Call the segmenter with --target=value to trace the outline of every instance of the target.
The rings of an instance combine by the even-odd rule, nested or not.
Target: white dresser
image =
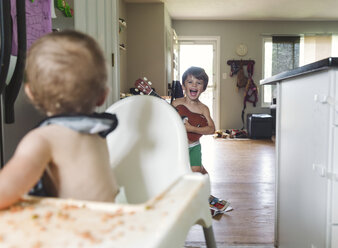
[[[277,84],[276,140],[276,219],[275,234],[277,247],[294,248],[338,248],[338,58],[328,58],[272,77],[261,81],[261,84]]]

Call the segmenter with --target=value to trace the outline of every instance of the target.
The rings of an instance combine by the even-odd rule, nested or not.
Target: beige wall
[[[227,73],[227,78],[221,80],[220,118],[222,129],[235,128],[242,128],[241,113],[243,106],[243,90],[237,91],[236,86],[236,77],[229,77],[230,67],[226,64],[227,60],[234,59],[240,59],[235,52],[236,45],[240,43],[245,43],[248,47],[248,54],[242,58],[255,60],[254,75],[254,80],[257,85],[262,78],[262,39],[264,34],[270,34],[281,35],[285,34],[292,35],[308,33],[338,33],[338,22],[290,22],[268,21],[177,21],[173,20],[172,24],[178,36],[221,36],[220,53],[220,75]],[[255,109],[251,104],[247,104],[246,113],[269,113],[269,109],[260,107],[260,100],[258,105]]]
[[[128,24],[127,31],[128,35],[127,40],[127,81],[128,87],[133,87],[135,80],[142,77],[147,77],[152,83],[158,94],[164,95],[166,90],[165,46],[165,14],[164,3],[137,4],[129,3],[127,5],[127,16]]]

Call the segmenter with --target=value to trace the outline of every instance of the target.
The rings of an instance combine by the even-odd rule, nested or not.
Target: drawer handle
[[[331,172],[327,171],[326,167],[325,167],[320,164],[312,164],[312,169],[313,171],[318,173],[320,177],[324,177],[328,179],[333,181],[338,182],[338,173]]]
[[[335,99],[329,96],[325,95],[322,95],[316,94],[314,96],[314,101],[317,102],[324,104],[328,104],[334,107],[337,112],[338,112],[338,104],[335,100]]]
[[[325,167],[320,164],[312,164],[312,167],[313,171],[318,172],[318,174],[322,177],[326,177],[327,175],[327,171]]]

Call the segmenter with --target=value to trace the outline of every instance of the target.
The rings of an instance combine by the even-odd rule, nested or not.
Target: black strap
[[[13,75],[9,83],[6,87],[4,93],[4,106],[5,122],[9,124],[14,122],[14,103],[19,93],[23,79],[25,65],[26,53],[27,42],[26,35],[26,14],[25,1],[20,0],[16,0],[17,16],[17,22],[18,28],[17,26],[18,38],[18,53],[17,60]]]
[[[246,103],[244,101],[244,104],[241,115],[242,123],[243,125],[241,129],[242,130],[245,128],[244,117],[246,107]]]
[[[10,58],[12,43],[11,18],[10,14],[11,12],[10,1],[8,0],[2,0],[0,3],[0,33],[1,31],[0,38],[0,68],[1,66],[0,73],[0,94],[1,94],[6,86],[6,80],[8,72],[10,62]]]

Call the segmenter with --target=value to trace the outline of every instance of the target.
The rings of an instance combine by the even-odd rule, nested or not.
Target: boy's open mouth
[[[195,96],[197,95],[198,91],[196,90],[190,90],[190,95],[194,97]]]

